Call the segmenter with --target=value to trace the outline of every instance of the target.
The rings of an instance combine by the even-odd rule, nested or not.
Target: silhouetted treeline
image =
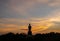
[[[0,36],[0,41],[60,41],[60,33],[56,33],[52,32],[50,33],[42,34],[30,35],[22,34],[24,33],[18,34],[10,33],[3,35]]]

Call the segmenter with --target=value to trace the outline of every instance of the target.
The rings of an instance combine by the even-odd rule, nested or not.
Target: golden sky
[[[32,29],[33,34],[40,33],[44,33],[53,32],[51,31],[56,32],[60,32],[60,0],[1,0],[0,3],[1,4],[0,7],[0,34],[4,34],[9,32],[18,33],[23,33],[21,32],[26,33],[27,33],[28,29],[27,31],[28,27],[28,24],[31,23]]]

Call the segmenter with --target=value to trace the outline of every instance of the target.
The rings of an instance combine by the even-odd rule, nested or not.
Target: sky
[[[55,32],[59,32],[60,34],[60,0],[0,0],[0,34],[4,34],[9,32],[18,33],[27,33],[28,29],[28,24],[30,23],[32,27],[32,32],[33,34],[40,33],[44,33]]]

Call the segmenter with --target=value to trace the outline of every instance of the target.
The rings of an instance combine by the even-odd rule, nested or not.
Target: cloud
[[[50,20],[51,21],[60,22],[60,10],[58,9],[53,11],[48,15],[48,17]]]
[[[1,24],[0,22],[0,26],[1,32],[3,30],[4,31],[5,29],[7,33],[8,32],[11,30],[12,31],[16,31],[14,30],[18,31],[19,30],[19,31],[24,32],[24,30],[20,30],[18,29],[28,29],[28,25],[29,21],[28,23],[29,20],[21,19],[7,18],[1,18],[0,20]],[[32,28],[33,34],[36,30],[37,33],[39,28],[40,30],[38,31],[42,31],[47,29],[51,26],[54,25],[48,20],[46,20],[41,18],[37,19],[39,18],[34,18],[29,22],[32,24]],[[14,29],[12,28],[17,28],[17,29],[12,30]],[[26,32],[26,31],[25,30],[25,32]]]
[[[7,0],[4,1],[3,2],[1,2],[2,4],[1,5],[3,5],[3,2],[4,2],[4,6],[10,9],[9,10],[11,10],[12,12],[15,12],[16,14],[18,14],[18,15],[20,14],[21,16],[28,16],[29,17],[30,16],[28,10],[30,10],[31,8],[34,8],[34,6],[38,4],[38,5],[49,5],[50,6],[56,7],[57,5],[60,6],[60,1],[59,0],[9,0],[7,1]],[[7,4],[9,4],[7,5]],[[5,5],[6,5],[6,6]],[[8,6],[8,7],[7,6]]]
[[[24,32],[24,31],[26,32],[25,30],[19,30],[19,29],[28,29],[28,23],[31,23],[32,24],[32,31],[33,31],[33,33],[37,33],[38,31],[44,31],[44,30],[50,29],[50,30],[53,28],[54,28],[55,30],[54,31],[58,29],[55,29],[55,28],[58,27],[58,24],[57,23],[60,22],[60,10],[59,9],[55,10],[50,13],[49,13],[49,15],[47,15],[47,17],[44,18],[32,18],[31,16],[30,20],[29,19],[17,19],[17,18],[0,18],[0,28],[2,30],[5,29],[5,28],[8,29],[8,28],[11,28],[9,31],[12,30],[12,28],[16,28],[17,27],[17,32],[18,30],[22,32]],[[57,26],[55,27],[56,24],[57,24]],[[7,32],[8,30],[6,30]],[[18,28],[20,28],[18,29]],[[2,28],[3,27],[3,28]]]
[[[52,7],[60,7],[60,0],[50,0],[48,5]]]
[[[2,30],[0,31],[1,34],[3,32],[3,33],[7,33],[7,32],[14,32],[14,33],[17,33],[18,32],[18,33],[21,33],[21,32],[27,32],[27,30],[24,30],[24,29],[28,29],[28,22],[27,21],[29,21],[29,20],[24,20],[24,19],[15,19],[15,18],[3,18],[3,19],[0,19],[0,21],[1,23],[0,23],[0,29]],[[31,18],[30,22],[32,26],[32,31],[33,33],[36,33],[40,31],[41,32],[50,28],[50,27],[54,27],[54,26],[56,23],[53,22],[51,19],[53,18],[54,19],[53,17],[52,18],[47,18],[47,19],[46,18]],[[18,24],[14,22],[18,22]],[[7,22],[6,24],[5,22]],[[13,22],[12,24],[11,22]],[[20,21],[20,20],[22,20]],[[1,31],[3,31],[1,32]],[[27,23],[26,23],[27,22]],[[20,23],[21,23],[21,24]],[[19,25],[18,25],[19,24]]]
[[[13,24],[20,23],[27,23],[28,21],[28,19],[24,19],[20,18],[21,19],[17,18],[19,19],[15,18],[0,18],[0,22],[3,23],[15,23]]]
[[[40,3],[38,4],[43,4],[47,3],[48,0],[12,0],[8,3],[10,4],[10,8],[21,15],[25,16],[23,15],[29,15],[28,11],[27,13],[28,9],[29,9],[33,7],[35,6],[33,5]]]
[[[46,5],[50,7],[59,7],[60,5],[60,1],[58,0],[10,0],[9,4],[11,5],[9,6],[11,10],[14,10],[12,11],[16,12],[22,16],[25,16],[30,17],[30,15],[28,11],[29,9],[34,8],[35,5],[37,4],[42,5]]]
[[[13,24],[8,24],[0,23],[0,26],[1,28],[4,27],[2,28],[9,27],[7,28],[12,27],[19,27],[19,25]]]
[[[0,34],[3,34],[11,32],[16,33],[20,32],[19,31],[19,28],[15,27],[6,27],[4,28],[0,28]]]
[[[18,30],[18,27],[19,29],[23,29],[24,28],[24,29],[27,29],[27,27],[28,25],[26,24],[31,23],[32,24],[33,28],[32,28],[32,31],[34,32],[34,31],[37,31],[38,32],[38,31],[43,31],[49,28],[49,27],[54,26],[56,24],[55,22],[60,22],[60,10],[54,10],[54,11],[52,11],[51,13],[48,13],[47,17],[44,18],[32,18],[32,17],[30,17],[29,12],[28,12],[28,9],[34,8],[35,5],[39,4],[39,5],[47,5],[51,7],[56,7],[57,5],[58,7],[60,6],[60,1],[59,0],[50,0],[48,1],[48,0],[9,0],[9,1],[6,1],[7,3],[6,4],[8,4],[9,3],[8,7],[9,7],[9,10],[11,10],[12,12],[18,12],[16,13],[18,16],[20,14],[21,16],[25,16],[25,15],[28,16],[27,19],[23,19],[21,18],[21,19],[17,19],[17,18],[0,18],[0,29],[1,29],[1,31],[3,31],[4,32],[6,30],[6,31],[11,31],[14,30],[15,31],[17,29]],[[13,16],[14,14],[12,14]],[[31,18],[29,19],[29,17]],[[2,27],[4,27],[2,28]],[[7,29],[9,29],[7,30]],[[9,15],[9,14],[8,15]],[[16,28],[17,27],[17,28]],[[15,28],[15,29],[14,28]],[[39,29],[39,30],[38,30]]]
[[[48,30],[48,32],[51,32],[51,29],[53,29],[52,31],[55,31],[55,32],[60,32],[57,30],[60,29],[59,27],[60,27],[60,10],[59,9],[57,9],[48,14],[45,18],[33,18],[31,19],[31,23],[34,24],[34,25],[36,29],[41,29],[41,28],[36,28],[36,27],[41,27],[44,26],[45,27],[46,26],[46,27],[50,27],[45,30],[50,29],[50,30]],[[41,32],[40,30],[36,30]],[[44,30],[41,31],[44,32]],[[50,26],[48,26],[49,24]],[[51,25],[50,25],[51,24]],[[47,25],[47,26],[46,25]],[[47,31],[46,32],[47,32]]]
[[[55,3],[59,3],[60,4],[60,2],[58,0],[54,0],[52,1],[52,0],[49,1],[49,0],[9,0],[7,1],[7,0],[3,1],[1,0],[1,5],[3,5],[3,7],[0,8],[3,8],[4,10],[1,10],[4,11],[4,13],[6,13],[5,15],[4,14],[1,14],[2,16],[1,17],[4,17],[5,16],[5,17],[9,17],[8,15],[12,16],[13,18],[15,13],[15,18],[16,16],[18,17],[18,16],[20,17],[20,16],[24,17],[22,16],[31,17],[30,13],[29,13],[30,11],[28,10],[33,9],[36,5],[39,5],[40,8],[40,5],[46,5],[47,6],[47,5],[50,6],[51,5],[54,7],[54,5],[52,5],[52,4],[55,4],[56,5]],[[4,9],[5,7],[6,9]],[[11,12],[12,14],[10,14]],[[0,12],[3,13],[3,12]],[[19,16],[19,15],[21,15]],[[13,15],[12,14],[13,14]],[[6,16],[7,15],[7,16]]]

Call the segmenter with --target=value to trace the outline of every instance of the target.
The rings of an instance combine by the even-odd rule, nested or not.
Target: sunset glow
[[[0,34],[4,34],[9,32],[18,33],[27,33],[28,29],[28,24],[30,23],[32,26],[32,30],[33,34],[40,33],[44,33],[53,32],[51,31],[56,32],[60,32],[60,0],[2,0],[4,1],[0,0],[0,5],[1,3],[0,8]]]

